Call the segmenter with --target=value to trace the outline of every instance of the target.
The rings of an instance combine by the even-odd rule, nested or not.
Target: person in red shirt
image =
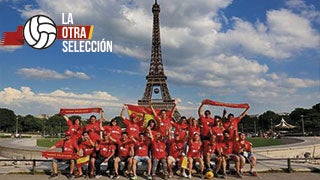
[[[128,138],[128,134],[127,132],[123,132],[121,138],[118,142],[118,154],[114,161],[115,174],[114,178],[116,179],[118,177],[119,173],[119,163],[122,161],[126,162],[128,172],[130,172],[132,168],[134,152],[134,143]]]
[[[224,128],[222,124],[221,117],[217,116],[215,116],[215,122],[210,131],[211,136],[212,135],[216,135],[216,141],[219,142],[223,141],[224,137],[223,134]]]
[[[124,105],[121,112],[120,116],[123,118],[123,122],[126,126],[126,131],[128,134],[129,138],[134,137],[136,139],[140,138],[139,137],[139,134],[141,130],[141,128],[139,124],[139,122],[143,120],[144,118],[137,115],[138,114],[133,113],[130,115],[130,119],[127,119],[124,114],[125,113],[125,109],[127,109],[127,107],[128,106]]]
[[[214,119],[211,117],[211,113],[210,110],[205,110],[204,115],[202,113],[202,108],[204,104],[203,101],[202,103],[198,109],[198,113],[201,123],[202,126],[201,131],[202,140],[209,140],[210,138],[210,133],[209,135],[210,130],[214,123]]]
[[[71,138],[71,132],[67,131],[65,133],[65,139],[63,139],[57,142],[56,144],[49,148],[49,151],[58,148],[62,148],[62,152],[68,154],[72,154],[76,152],[80,155],[79,147],[78,146],[77,142],[72,139]],[[53,173],[50,178],[54,178],[58,176],[58,167],[57,162],[62,160],[53,159],[52,166]],[[66,176],[69,178],[71,178],[73,176],[75,164],[75,160],[71,158],[70,163],[70,170],[68,175]]]
[[[152,106],[151,104],[150,106],[151,108],[156,121],[157,121],[157,129],[161,134],[163,137],[167,137],[169,135],[167,134],[170,130],[171,131],[172,126],[171,123],[172,118],[176,108],[176,102],[170,112],[172,113],[168,115],[166,110],[164,109],[162,109],[158,115]]]
[[[130,179],[137,179],[136,168],[137,170],[137,163],[141,161],[147,162],[147,179],[150,180],[152,179],[151,172],[151,167],[152,165],[150,157],[148,156],[149,150],[150,141],[147,139],[145,133],[139,133],[139,139],[137,140],[133,137],[131,137],[132,140],[135,144],[135,155],[133,159],[133,164],[132,168],[133,172],[133,177]]]
[[[95,142],[100,140],[102,137],[100,136],[100,132],[102,132],[101,127],[103,126],[101,125],[104,119],[104,113],[105,112],[101,111],[101,118],[98,120],[97,120],[95,115],[91,115],[89,119],[90,121],[90,123],[86,125],[85,131],[86,130],[89,134],[90,138]]]
[[[200,170],[201,178],[203,178],[204,163],[202,158],[202,153],[203,149],[202,148],[202,144],[201,140],[200,135],[199,133],[195,133],[192,139],[190,139],[188,145],[189,147],[187,155],[189,164],[189,176],[187,176],[191,179],[192,178],[191,174],[193,166],[193,162],[194,160],[198,162],[200,165]]]
[[[189,136],[189,139],[193,139],[194,134],[196,133],[200,134],[200,130],[201,130],[199,123],[197,119],[193,117],[190,117],[189,120],[189,134],[188,132]]]
[[[153,138],[151,131],[149,127],[149,135],[151,139],[152,151],[152,160],[153,158],[152,165],[152,175],[154,179],[156,175],[156,172],[159,161],[162,163],[162,166],[165,177],[166,180],[168,176],[167,165],[167,158],[166,145],[166,141],[159,131],[156,134],[156,138]]]
[[[246,138],[244,133],[240,133],[239,138],[239,140],[235,143],[234,152],[235,154],[239,155],[240,159],[240,172],[244,166],[246,161],[248,161],[250,164],[250,174],[254,176],[258,176],[258,175],[254,170],[256,163],[256,158],[253,154],[252,148],[252,144],[248,141],[244,139]]]
[[[176,166],[181,167],[181,163],[186,154],[186,140],[185,138],[181,138],[181,134],[179,132],[175,132],[174,135],[174,137],[173,138],[171,134],[169,137],[169,151],[168,162],[169,178],[172,178],[173,176],[173,163],[177,164],[176,165]],[[188,177],[185,172],[185,170],[184,168],[180,168],[182,169],[182,174],[180,174],[184,177]]]
[[[222,164],[223,170],[223,175],[226,176],[227,161],[232,160],[235,162],[235,166],[236,172],[237,177],[241,178],[242,177],[240,173],[240,157],[232,152],[234,152],[234,145],[236,141],[236,136],[234,135],[235,136],[231,138],[229,134],[230,134],[228,130],[224,130],[226,131],[223,131],[224,136],[224,140],[221,143],[221,152],[225,159],[224,159]]]
[[[102,163],[108,163],[108,168],[110,172],[110,178],[113,178],[114,176],[114,156],[116,148],[116,147],[114,143],[114,139],[111,139],[110,133],[106,132],[104,132],[103,136],[103,140],[96,144],[96,149],[98,152],[95,162],[96,178],[100,178],[101,176],[101,169],[100,167]]]
[[[184,116],[182,116],[179,121],[178,123],[174,121],[171,121],[172,126],[175,128],[175,133],[179,133],[182,140],[183,139],[187,136],[187,134],[189,126],[187,122],[187,118]]]
[[[238,139],[238,125],[239,123],[242,119],[247,113],[247,112],[250,108],[250,106],[248,105],[241,114],[240,116],[236,117],[234,117],[234,114],[230,113],[228,114],[227,118],[225,118],[226,110],[224,109],[222,121],[223,126],[225,130],[229,130],[230,134],[230,137],[233,137],[235,134],[237,139]]]
[[[216,165],[214,171],[214,176],[219,178],[223,177],[217,173],[219,172],[223,161],[223,157],[221,153],[221,150],[220,145],[216,140],[216,135],[212,134],[209,141],[205,141],[204,146],[204,152],[205,160],[205,164],[208,169],[211,169],[210,161],[212,160],[214,161]]]
[[[149,131],[151,131],[151,134],[153,137],[155,139],[157,131],[156,129],[157,129],[156,123],[154,119],[150,119],[148,122],[147,126],[144,130],[144,131],[151,139]]]
[[[122,131],[122,130],[120,126],[118,126],[117,118],[116,120],[115,118],[111,120],[110,125],[104,126],[100,129],[102,130],[110,133],[110,136],[118,142],[118,140],[119,142],[121,137]]]
[[[89,167],[92,168],[94,167],[94,164],[92,162],[93,155],[95,152],[94,153],[95,144],[90,138],[89,134],[87,132],[83,132],[80,144],[79,143],[80,154],[80,158],[83,157],[90,156],[89,162],[91,163]],[[82,167],[83,163],[79,164],[77,162],[77,165],[78,173],[76,177],[78,178],[83,176]],[[86,162],[85,164],[87,164]]]
[[[64,115],[63,116],[67,123],[68,127],[68,131],[71,132],[71,138],[75,140],[77,143],[78,141],[82,136],[82,133],[84,129],[84,127],[83,127],[81,122],[79,118],[77,118],[73,121],[68,118],[68,116]]]

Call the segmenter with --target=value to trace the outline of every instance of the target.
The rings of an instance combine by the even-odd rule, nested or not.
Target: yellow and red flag
[[[156,121],[151,108],[149,107],[140,106],[136,105],[125,104],[128,108],[128,112],[129,116],[134,113],[144,119],[143,121],[140,121],[140,127],[146,127],[149,121],[149,120],[153,119],[157,122],[156,123],[158,122]],[[166,111],[167,116],[171,116],[172,112],[173,111],[167,110]],[[158,114],[162,110],[160,109],[155,109],[155,113]]]
[[[155,119],[155,118],[153,114],[152,109],[149,107],[140,106],[136,105],[125,104],[128,108],[128,114],[130,118],[130,115],[134,113],[135,114],[139,117],[145,119],[142,121],[140,121],[140,127],[146,127],[150,119]],[[156,112],[158,111],[156,110],[155,110]]]

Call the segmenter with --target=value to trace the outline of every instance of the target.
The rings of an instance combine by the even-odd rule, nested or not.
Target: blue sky
[[[178,108],[182,115],[195,116],[202,100],[207,98],[222,102],[239,103],[248,102],[251,106],[250,114],[259,114],[269,110],[277,112],[290,112],[297,107],[309,108],[320,101],[320,3],[316,0],[259,0],[204,0],[200,1],[190,0],[157,0],[161,7],[160,20],[163,60],[169,88],[172,97],[178,99]],[[35,50],[25,44],[22,48],[0,48],[0,106],[14,110],[18,114],[53,114],[58,112],[60,107],[85,107],[100,106],[104,108],[108,119],[118,115],[124,102],[134,104],[142,97],[145,86],[145,76],[147,75],[150,58],[152,22],[152,0],[131,0],[117,1],[111,0],[97,1],[75,0],[77,1],[49,0],[26,1],[12,0],[0,0],[0,33],[16,30],[17,25],[23,25],[32,15],[45,14],[52,18],[57,24],[61,24],[61,13],[73,13],[74,24],[83,24],[94,25],[93,40],[108,40],[113,42],[113,53],[62,53],[62,41],[57,41],[47,50]],[[220,113],[217,108],[207,107]]]

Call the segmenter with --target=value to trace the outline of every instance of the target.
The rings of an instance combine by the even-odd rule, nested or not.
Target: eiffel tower
[[[166,81],[168,77],[164,74],[164,70],[162,60],[161,44],[160,33],[159,16],[160,12],[160,6],[156,0],[152,7],[153,19],[152,45],[151,54],[149,73],[146,77],[146,85],[144,93],[142,99],[138,101],[138,105],[143,106],[150,106],[150,102],[154,108],[161,109],[171,110],[175,103],[171,97],[169,91]],[[158,94],[160,91],[162,99],[153,99],[153,93]]]

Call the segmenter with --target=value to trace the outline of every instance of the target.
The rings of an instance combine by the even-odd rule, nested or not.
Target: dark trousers
[[[101,175],[101,165],[104,161],[107,158],[100,155],[98,155],[96,160],[95,163],[96,175]],[[107,171],[108,170],[110,171],[110,175],[114,175],[114,159],[112,156],[108,161]]]

